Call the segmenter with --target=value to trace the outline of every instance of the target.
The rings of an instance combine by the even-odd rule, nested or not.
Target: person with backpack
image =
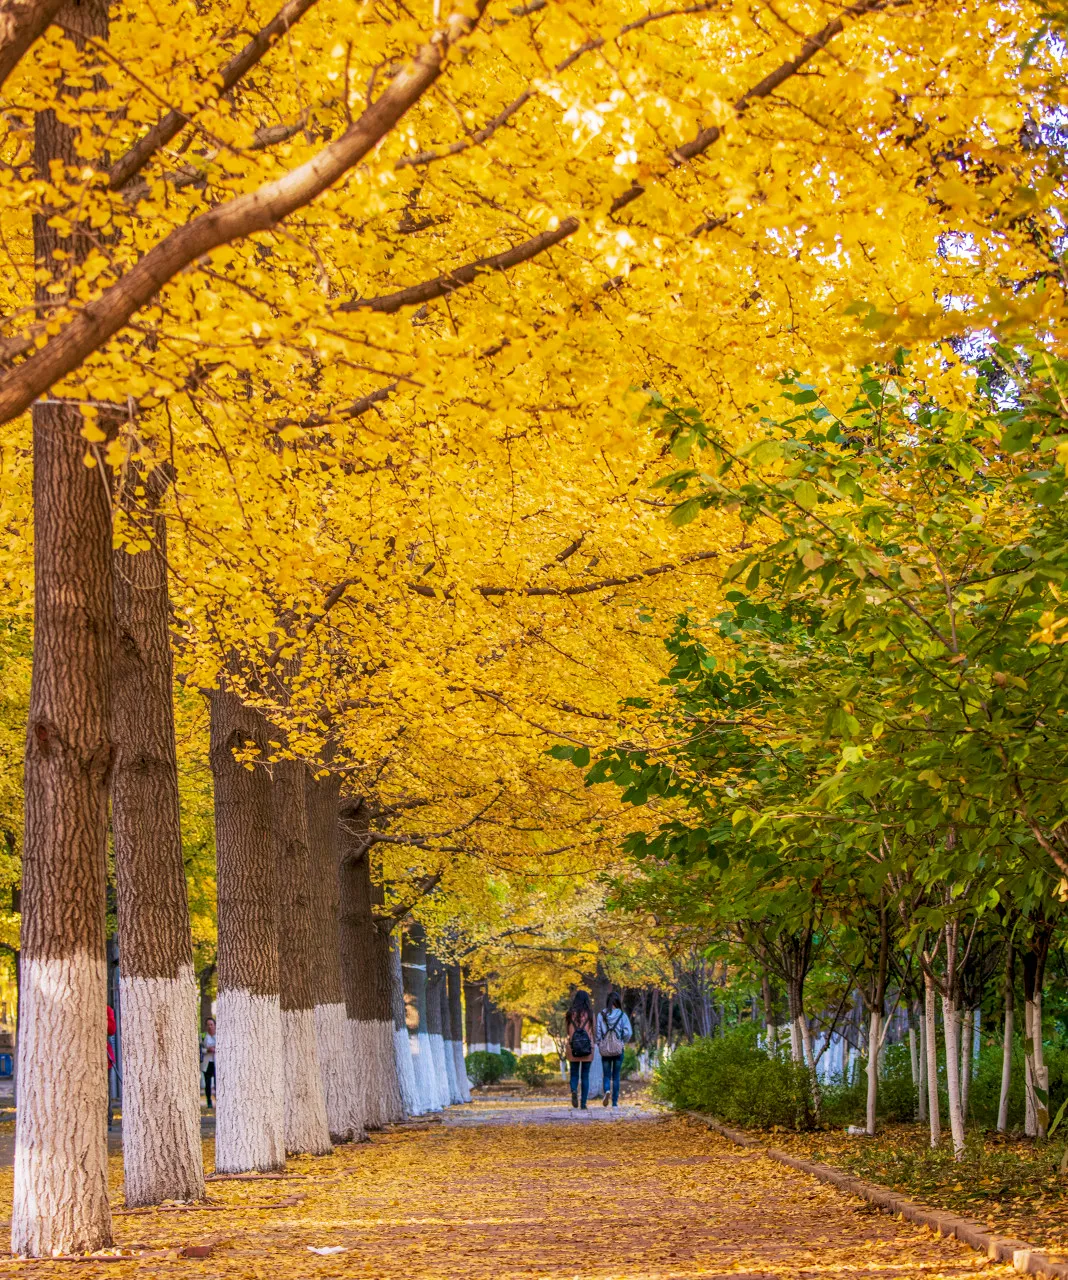
[[[596,1036],[603,1066],[603,1106],[618,1106],[622,1061],[626,1042],[631,1038],[633,1031],[631,1023],[623,1009],[620,995],[613,991],[608,996],[605,1009],[597,1015]]]
[[[573,1108],[587,1109],[591,1063],[593,1058],[595,1026],[590,995],[584,990],[577,990],[566,1015],[566,1056],[570,1066],[570,1083]],[[579,1098],[581,1085],[581,1105]]]

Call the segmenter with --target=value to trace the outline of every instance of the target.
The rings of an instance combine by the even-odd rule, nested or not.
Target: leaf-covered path
[[[444,1122],[377,1135],[369,1145],[340,1149],[328,1159],[291,1161],[291,1178],[210,1183],[211,1208],[116,1214],[117,1245],[138,1255],[83,1263],[0,1261],[0,1274],[102,1276],[269,1277],[273,1280],[371,1276],[391,1280],[455,1277],[461,1280],[662,1280],[716,1277],[864,1277],[1011,1276],[1011,1268],[991,1265],[966,1247],[885,1215],[689,1123],[637,1106],[575,1114],[560,1107],[505,1103],[455,1109]],[[181,1247],[201,1245],[205,1257],[179,1257]],[[4,1170],[3,1194],[10,1206],[11,1174]]]

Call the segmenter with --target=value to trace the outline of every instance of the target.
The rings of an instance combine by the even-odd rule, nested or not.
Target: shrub
[[[515,1074],[519,1079],[531,1087],[539,1087],[545,1084],[547,1076],[544,1057],[539,1054],[529,1054],[519,1058],[516,1065]]]
[[[627,1046],[624,1050],[621,1068],[621,1079],[627,1079],[638,1072],[639,1065],[639,1061],[637,1052],[632,1046]]]
[[[679,1046],[654,1075],[653,1095],[679,1109],[711,1113],[728,1123],[757,1128],[781,1127],[800,1130],[813,1127],[813,1113],[808,1072],[803,1066],[778,1057],[771,1057],[758,1046],[754,1027],[743,1027],[717,1038],[695,1040],[692,1044]]]
[[[504,1062],[505,1066],[503,1073],[504,1078],[514,1077],[519,1059],[514,1053],[506,1048],[502,1048],[499,1055]]]
[[[502,1055],[483,1051],[475,1051],[468,1054],[465,1060],[466,1072],[473,1086],[479,1086],[497,1083],[505,1076],[506,1064]]]

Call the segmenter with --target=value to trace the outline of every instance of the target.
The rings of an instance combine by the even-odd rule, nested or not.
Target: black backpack
[[[579,1026],[572,1033],[570,1039],[570,1045],[573,1058],[584,1058],[592,1055],[593,1051],[592,1041],[589,1032],[585,1027]]]

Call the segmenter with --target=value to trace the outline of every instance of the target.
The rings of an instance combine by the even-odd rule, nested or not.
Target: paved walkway
[[[384,1280],[665,1280],[847,1278],[882,1280],[983,1275],[1008,1280],[1012,1269],[989,1264],[968,1248],[888,1217],[809,1178],[730,1144],[712,1132],[640,1105],[580,1112],[540,1103],[498,1101],[451,1109],[442,1122],[406,1126],[325,1158],[292,1160],[286,1179],[211,1182],[209,1208],[115,1214],[116,1241],[138,1257],[79,1263],[78,1277],[185,1275],[226,1280],[380,1277]],[[70,1275],[70,1264],[0,1261],[0,1275]],[[211,1255],[194,1261],[176,1253],[184,1245],[209,1246]],[[3,1217],[8,1213],[11,1173],[0,1174]],[[122,1172],[117,1158],[112,1170],[117,1185]]]

